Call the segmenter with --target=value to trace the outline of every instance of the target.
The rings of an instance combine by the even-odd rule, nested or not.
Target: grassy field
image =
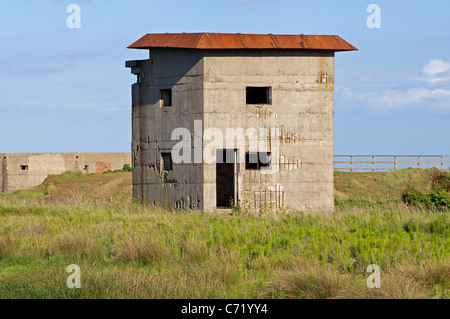
[[[123,200],[108,199],[107,192],[101,195],[104,201],[86,200],[81,196],[77,203],[47,202],[41,200],[64,193],[71,194],[63,179],[78,181],[68,183],[84,189],[103,178],[107,179],[125,173],[76,176],[55,177],[36,190],[17,192],[0,196],[0,298],[450,298],[450,217],[448,210],[434,210],[409,207],[394,198],[386,200],[364,196],[341,196],[336,198],[336,212],[332,214],[306,214],[295,212],[267,214],[263,217],[226,215],[196,212],[166,212],[154,207],[143,207]],[[67,276],[66,266],[77,263],[81,268],[81,289],[69,289],[66,285]],[[371,263],[381,266],[381,289],[369,289],[366,284],[367,268]],[[114,183],[109,192],[116,192],[117,184],[112,179],[102,184]]]
[[[417,168],[408,168],[390,172],[349,172],[335,171],[335,193],[338,198],[353,198],[377,200],[388,201],[392,201],[401,200],[402,194],[408,187],[413,187],[421,191],[426,191],[430,189],[434,178],[441,172],[436,168],[423,169]]]

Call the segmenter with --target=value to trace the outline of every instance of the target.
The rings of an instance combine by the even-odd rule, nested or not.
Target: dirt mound
[[[54,175],[50,176],[38,187],[45,190],[46,195],[38,201],[42,204],[72,205],[74,204],[91,203],[100,204],[111,203],[113,204],[131,202],[132,198],[132,176],[131,172],[120,172],[106,173],[84,174],[81,172],[67,172],[59,176]]]

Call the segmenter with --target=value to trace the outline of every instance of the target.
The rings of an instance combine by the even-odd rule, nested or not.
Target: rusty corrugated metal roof
[[[336,35],[279,35],[271,34],[209,33],[162,33],[160,34],[147,34],[129,46],[128,48],[144,49],[157,48],[175,48],[198,49],[309,49],[339,51],[350,51],[358,49]]]

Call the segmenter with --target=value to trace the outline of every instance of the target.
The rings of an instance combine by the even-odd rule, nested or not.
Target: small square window
[[[90,165],[84,165],[83,168],[83,170],[88,170],[89,166]]]
[[[246,169],[255,170],[259,169],[258,168],[258,153],[254,152],[250,152],[246,153]]]
[[[271,87],[246,87],[246,104],[271,104]]]
[[[160,99],[161,107],[167,107],[172,106],[172,89],[161,89],[160,94]]]
[[[166,171],[172,171],[173,169],[172,157],[170,152],[164,152],[166,153],[161,153],[162,160],[163,166],[163,170]]]
[[[23,171],[27,171],[28,169],[28,165],[20,165],[21,170]]]
[[[269,152],[250,152],[246,153],[246,169],[251,170],[270,169],[271,163],[271,153]]]

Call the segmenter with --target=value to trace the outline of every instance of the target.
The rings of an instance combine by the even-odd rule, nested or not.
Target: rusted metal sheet
[[[317,50],[348,51],[356,50],[358,49],[336,35],[285,35],[263,34],[242,34],[238,33],[234,34],[226,33],[165,33],[161,34],[147,34],[129,46],[128,48],[146,49],[153,48],[176,48],[199,49],[304,49]]]
[[[110,169],[111,171],[111,162],[96,161],[96,173],[100,173],[109,171]]]

